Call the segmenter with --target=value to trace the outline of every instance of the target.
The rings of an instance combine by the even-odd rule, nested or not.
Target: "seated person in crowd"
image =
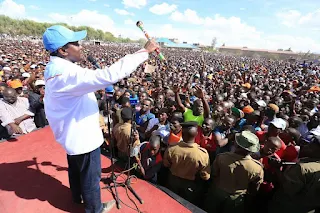
[[[47,125],[48,125],[48,121],[47,121],[44,109],[44,105],[43,100],[45,93],[45,84],[44,80],[37,80],[35,83],[35,92],[29,92],[29,96],[28,97],[30,105],[30,110],[35,114],[34,118],[36,126],[39,128],[41,128]]]
[[[30,107],[28,99],[23,97],[18,97],[16,91],[12,88],[6,88],[3,92],[3,100],[0,100],[0,119],[3,123],[1,125],[7,128],[9,135],[18,134],[25,134],[35,130],[36,126],[33,119],[34,113],[30,112]]]
[[[162,157],[160,152],[160,148],[161,138],[159,135],[152,135],[148,143],[142,145],[140,148],[140,157],[136,157],[137,162],[139,167],[138,170],[143,179],[156,183],[157,181],[157,173],[160,171],[162,163]]]
[[[195,143],[195,138],[198,133],[198,122],[186,122],[182,124],[182,135],[183,141],[174,146],[169,147],[165,152],[163,159],[164,166],[168,167],[170,169],[170,173],[168,179],[168,188],[177,194],[190,202],[195,204],[199,203],[199,199],[203,192],[203,185],[201,180],[208,180],[210,177],[210,165],[208,152]]]
[[[121,117],[124,123],[122,124],[119,123],[114,126],[113,131],[113,135],[116,146],[118,150],[118,156],[124,160],[129,156],[129,145],[131,142],[132,125],[133,111],[131,108],[123,108],[121,112]],[[134,136],[133,147],[137,147],[140,143],[139,136],[137,132],[138,131],[134,132],[133,131]]]
[[[10,80],[12,81],[8,82],[9,87],[10,87],[16,90],[17,95],[20,97],[26,97],[24,96],[28,94],[24,94],[23,90],[23,86],[22,82],[18,79],[13,79],[15,80]]]

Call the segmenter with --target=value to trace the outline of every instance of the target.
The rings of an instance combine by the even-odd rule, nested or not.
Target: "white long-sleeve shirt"
[[[96,149],[103,143],[103,136],[99,124],[99,111],[96,98],[94,92],[117,82],[132,73],[142,63],[148,59],[148,55],[147,50],[143,49],[133,54],[128,55],[112,65],[109,68],[93,70],[83,68],[67,60],[57,57],[51,57],[49,62],[46,67],[44,75],[46,82],[44,102],[47,119],[57,142],[61,144],[69,155],[77,155],[87,153]]]

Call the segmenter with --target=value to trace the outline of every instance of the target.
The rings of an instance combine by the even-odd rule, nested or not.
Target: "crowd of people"
[[[195,51],[179,50],[164,50],[167,61],[160,61],[155,54],[132,74],[114,85],[95,92],[100,112],[100,125],[105,137],[107,146],[115,148],[117,157],[125,161],[131,154],[137,166],[136,173],[140,178],[165,186],[188,201],[209,212],[308,212],[314,210],[319,212],[320,204],[320,104],[319,99],[320,85],[320,65],[309,62],[282,61],[259,58],[242,57]],[[24,41],[1,39],[0,44],[0,76],[1,80],[0,91],[1,98],[0,103],[1,137],[5,139],[30,132],[48,125],[44,109],[45,83],[43,73],[50,56],[43,48],[42,44],[31,41]],[[102,67],[109,66],[127,54],[132,53],[140,49],[138,45],[120,45],[110,43],[106,45],[84,45],[84,59],[88,55],[92,55]],[[79,65],[92,69],[96,69],[90,62],[83,60]],[[130,146],[140,149],[139,154],[133,154]],[[107,128],[109,120],[111,128]]]

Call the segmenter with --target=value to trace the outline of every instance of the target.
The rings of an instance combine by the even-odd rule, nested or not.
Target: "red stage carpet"
[[[14,141],[0,143],[0,213],[39,213],[84,212],[83,207],[77,205],[72,203],[68,180],[66,155],[64,150],[54,139],[50,128],[46,128],[21,137]],[[129,192],[130,197],[137,203],[140,210],[145,213],[182,213],[190,211],[161,191],[144,181],[138,179],[138,183],[131,185],[144,201],[144,204],[139,204],[133,195]],[[124,203],[134,207],[133,203],[131,203],[126,194],[124,188],[120,188],[118,191],[121,199]],[[121,210],[115,208],[110,212],[126,212],[124,213],[137,212],[122,204]],[[102,192],[102,201],[107,201],[112,199],[111,193],[105,189]],[[103,168],[110,167],[110,160],[101,155]],[[109,175],[106,173],[102,173],[102,178]],[[105,185],[101,183],[102,188]]]

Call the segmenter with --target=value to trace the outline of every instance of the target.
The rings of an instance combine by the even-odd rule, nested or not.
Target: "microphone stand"
[[[136,118],[136,114],[135,105],[133,105],[132,108],[132,113],[133,113],[131,122],[131,126],[130,141],[128,148],[129,152],[131,152],[133,145],[135,141],[134,133],[136,130],[136,124],[135,122]],[[127,178],[125,182],[125,184],[126,186],[137,199],[142,205],[144,202],[131,186],[130,173],[131,162],[130,164],[131,157],[129,153],[128,158],[128,171]]]
[[[118,210],[119,209],[121,208],[120,201],[118,194],[117,187],[119,186],[116,181],[117,177],[115,174],[114,169],[115,163],[114,165],[115,154],[114,145],[114,141],[112,137],[111,130],[110,114],[109,107],[109,103],[111,106],[111,102],[110,98],[107,97],[106,103],[107,107],[107,112],[108,112],[107,116],[108,130],[110,140],[109,151],[110,149],[111,167],[111,174],[109,178],[106,178],[110,180],[108,186],[101,188],[104,189],[110,189],[115,199]],[[114,194],[112,188],[116,189]],[[113,183],[112,185],[110,184]],[[105,180],[104,181],[105,183]]]
[[[112,170],[111,171],[111,175],[108,179],[110,180],[109,185],[102,188],[103,189],[109,189],[111,190],[116,202],[117,208],[119,209],[121,208],[120,201],[117,189],[117,187],[122,186],[127,187],[142,205],[144,202],[135,191],[131,186],[130,173],[131,168],[130,170],[131,165],[130,160],[131,160],[130,153],[129,152],[128,158],[128,171],[127,178],[123,184],[122,183],[118,183],[116,182],[117,176],[114,171],[114,160],[113,160],[115,156],[114,153],[114,145],[112,137],[111,137],[110,138],[110,145],[109,147],[111,155],[111,166]],[[133,109],[132,112],[133,113],[132,118],[131,125],[132,123],[130,137],[130,142],[128,146],[130,152],[133,146],[134,140],[134,134],[133,134],[136,128],[135,127],[135,109]],[[110,125],[111,127],[109,116],[109,102],[111,102],[108,98],[107,101],[107,109],[108,115],[107,119],[108,123],[108,127],[109,135],[111,136],[111,129]],[[115,190],[115,193],[113,193],[112,188],[116,189]],[[113,183],[112,185],[110,184]]]

